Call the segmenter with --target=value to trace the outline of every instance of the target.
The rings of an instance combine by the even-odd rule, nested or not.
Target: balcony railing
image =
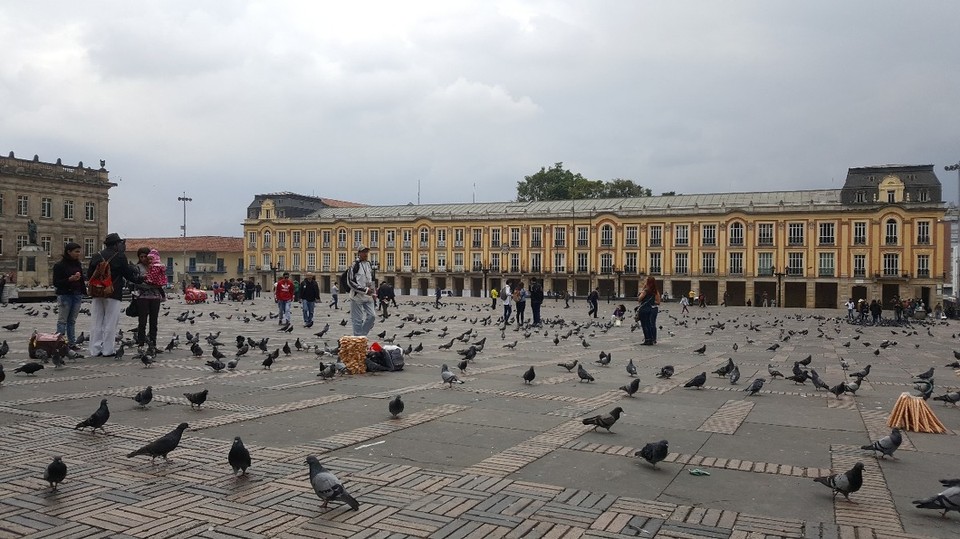
[[[477,249],[481,248],[482,246],[482,241],[473,241],[471,245],[472,245],[472,248]]]
[[[577,241],[577,247],[588,247],[589,245],[589,240],[579,239]]]
[[[773,276],[773,268],[771,267],[760,267],[757,271],[757,276]]]
[[[369,246],[369,247],[373,248],[377,248],[378,246],[378,241],[374,240],[371,240]]]
[[[767,247],[775,245],[772,238],[758,238],[758,246],[759,246]]]
[[[306,271],[311,272],[317,271],[316,270],[316,266],[314,265],[307,265],[306,267]]]
[[[662,247],[663,243],[661,239],[651,239],[650,238],[648,247]]]
[[[853,276],[856,278],[861,278],[866,277],[866,273],[865,269],[861,268],[855,268],[853,271]]]
[[[498,265],[491,264],[490,271],[493,272],[499,272],[500,270],[500,266]]]
[[[429,247],[429,243],[430,242],[421,240],[419,243],[419,248],[422,249],[426,249]]]
[[[895,245],[899,242],[897,236],[889,236],[889,235],[885,237],[885,244],[888,245]]]
[[[835,273],[835,272],[834,268],[819,268],[818,272],[818,276],[821,277],[834,277]]]
[[[501,244],[502,243],[498,240],[491,240],[491,248],[500,248]]]
[[[731,238],[729,242],[730,247],[731,246],[743,246],[745,241],[741,238]]]
[[[786,273],[789,276],[802,276],[803,274],[803,268],[792,267],[788,267]]]
[[[402,248],[405,249],[410,249],[412,246],[412,242],[410,241],[403,241],[402,244]]]
[[[638,270],[636,266],[626,266],[624,269],[624,274],[637,274]]]
[[[917,270],[917,277],[920,278],[929,278],[930,276],[930,270],[928,269],[919,269],[921,270]]]
[[[653,275],[661,275],[662,273],[662,268],[660,267],[651,267],[650,270],[650,274]]]
[[[931,239],[930,236],[919,236],[916,243],[925,245],[930,244]]]
[[[566,244],[565,240],[555,240],[554,245],[555,248],[565,248]]]
[[[831,246],[835,245],[835,239],[831,237],[832,238],[820,238],[819,243],[820,246]]]
[[[716,246],[716,242],[715,238],[704,238],[702,242],[703,247],[704,246]]]
[[[397,245],[396,244],[395,240],[391,241],[392,240],[388,240],[385,245],[389,248],[393,248]]]
[[[306,245],[308,249],[315,249],[316,247],[316,242],[307,242],[307,245]]]
[[[322,267],[322,271],[324,272],[328,272],[331,271],[331,266],[329,265],[323,265]]]
[[[728,275],[743,276],[744,272],[742,268],[737,269],[737,268],[728,271]]]
[[[454,265],[453,267],[453,271],[458,272],[463,272],[464,270],[464,266],[462,265]]]
[[[675,241],[675,246],[687,246],[690,244],[689,243],[688,239],[684,239],[678,238]]]
[[[639,246],[638,241],[637,239],[630,239],[628,238],[625,243],[626,248],[627,247],[631,247],[635,248]]]
[[[465,245],[462,244],[465,243],[461,240],[454,242],[454,247],[457,248],[461,248]]]
[[[601,239],[600,246],[605,248],[609,248],[613,246],[613,241],[611,240],[602,240]]]
[[[687,275],[689,272],[687,268],[675,268],[674,273],[674,275]]]
[[[301,243],[299,242],[292,242],[292,248],[297,249],[298,249],[301,247]]]
[[[855,236],[853,240],[854,245],[864,245],[868,242],[867,241],[865,236]]]
[[[707,267],[709,268],[704,268],[702,269],[702,273],[706,275],[711,275],[716,274],[716,270],[715,268],[711,268]]]
[[[542,241],[540,240],[531,240],[531,248],[542,248]]]
[[[803,238],[801,237],[792,237],[788,238],[788,245],[793,246],[802,246],[804,242]]]
[[[437,247],[440,248],[445,248],[446,246],[446,241],[444,240],[438,240],[437,243]]]
[[[895,268],[885,268],[883,272],[883,276],[886,277],[900,277],[901,275],[899,269]]]

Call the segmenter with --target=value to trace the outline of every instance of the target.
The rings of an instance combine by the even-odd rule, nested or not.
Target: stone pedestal
[[[17,274],[18,286],[23,287],[47,287],[52,286],[50,271],[49,254],[41,247],[37,245],[25,245],[18,253],[18,270]]]

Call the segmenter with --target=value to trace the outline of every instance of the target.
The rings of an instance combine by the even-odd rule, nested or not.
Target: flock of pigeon
[[[205,337],[212,359],[204,363],[214,372],[230,371],[238,368],[242,358],[257,348],[263,353],[262,368],[268,369],[284,354],[289,356],[293,351],[288,342],[270,352],[268,337],[257,341],[241,335],[236,336],[236,350],[231,358],[221,352],[218,332]],[[809,380],[817,390],[827,391],[839,399],[844,394],[855,395],[872,370],[870,365],[848,375],[849,379],[832,385],[825,382],[815,368],[810,367],[813,357],[809,356],[792,364],[791,376],[784,376],[774,364],[768,364],[767,371],[771,380],[781,378],[803,386]],[[528,339],[540,333],[557,347],[561,341],[576,337],[584,350],[592,345],[586,339],[596,331],[605,333],[613,327],[612,323],[571,323],[557,317],[544,321],[544,327],[518,326],[514,329]],[[486,338],[470,343],[478,337],[476,326],[497,326],[503,341],[512,326],[491,316],[470,318],[463,316],[473,327],[437,347],[442,351],[450,351],[457,341],[470,345],[456,351],[460,358],[456,364],[462,377],[487,344]],[[326,507],[330,500],[341,501],[356,511],[360,503],[346,491],[342,483],[313,456],[307,456],[310,483]],[[848,471],[813,479],[848,500],[863,484],[863,463],[858,463]],[[960,479],[945,479],[940,482],[946,489],[932,497],[914,502],[917,508],[938,509],[944,515],[951,510],[960,511]],[[128,458],[143,456],[167,458],[178,446],[188,423],[181,423],[174,430],[128,454]],[[318,377],[331,378],[348,372],[334,349],[312,345],[318,360],[328,355],[333,359],[327,364],[320,360]],[[879,453],[880,458],[892,457],[904,439],[899,429],[893,429],[888,435],[861,448]],[[659,440],[646,444],[634,454],[655,468],[669,455],[669,441]],[[244,474],[251,465],[251,457],[240,438],[236,437],[226,457],[235,474]],[[581,419],[583,424],[610,432],[625,410],[618,406],[607,413]],[[76,429],[103,430],[110,413],[104,398],[91,416],[77,424]],[[147,368],[154,364],[159,354],[181,347],[179,336],[174,336],[164,350],[140,349],[133,355]],[[53,490],[66,477],[66,465],[58,455],[47,467],[44,478]],[[740,368],[731,357],[711,373],[735,385],[740,381]],[[624,366],[631,380],[619,388],[632,398],[641,388],[636,365],[631,357]],[[576,371],[580,383],[594,382],[595,378],[578,358],[557,363],[568,372]],[[915,376],[915,388],[925,400],[934,393],[933,369]],[[199,335],[186,331],[186,341],[193,356],[203,358],[206,354]],[[464,382],[444,363],[440,372],[441,382],[448,388]],[[409,322],[424,327],[443,319],[432,316],[426,319],[409,315],[401,319],[400,330]],[[758,376],[742,390],[750,397],[759,395],[768,380]],[[702,389],[709,378],[705,370],[684,383],[683,388]],[[388,401],[389,416],[396,418],[404,412],[404,403],[398,395]],[[195,393],[183,393],[192,406],[199,408],[210,393],[205,389]],[[143,408],[153,400],[153,388],[148,386],[132,398]],[[780,325],[780,343],[798,335],[806,335],[807,331],[782,330],[783,320],[775,319],[772,326]],[[44,368],[42,363],[28,362],[13,371],[32,375]],[[960,401],[960,392],[949,391],[932,399],[955,405]],[[656,370],[656,378],[668,380],[677,372],[673,365],[663,365]],[[125,348],[135,347],[120,331],[116,359],[123,358]],[[536,369],[531,366],[521,375],[524,385],[534,384]],[[600,352],[596,365],[609,368],[613,361],[612,354]],[[819,320],[818,337],[832,339],[823,328],[833,318],[813,317]],[[184,312],[175,320],[192,324],[199,315]],[[237,318],[247,323],[252,319],[262,321],[273,318],[273,314],[262,317],[245,314]],[[726,322],[710,324],[708,335],[725,328]],[[426,335],[432,330],[411,330],[404,338]],[[392,343],[398,336],[388,337],[384,330],[378,336],[381,342]],[[292,347],[299,351],[311,349],[298,338]],[[873,353],[898,343],[885,339]],[[421,342],[417,347],[407,346],[406,353],[422,352]],[[512,349],[518,346],[519,339],[503,344],[503,348]],[[688,325],[690,320],[671,317],[676,325]],[[9,351],[5,340],[0,347],[0,359]],[[321,338],[331,329],[328,324],[314,336]],[[446,326],[435,335],[443,339],[449,336]],[[693,352],[703,356],[708,346],[704,344]],[[840,364],[845,374],[850,365],[841,359]],[[858,341],[863,331],[856,327],[854,339]],[[746,330],[759,331],[759,326],[750,323]],[[17,331],[17,325],[2,326],[9,331]],[[781,345],[776,342],[766,350],[775,351]],[[290,324],[277,330],[290,333]],[[0,384],[5,377],[0,363]],[[955,362],[947,367],[960,368],[960,363]],[[836,334],[841,332],[837,318]],[[954,352],[955,358],[960,360],[960,353]],[[748,345],[756,342],[747,337]]]

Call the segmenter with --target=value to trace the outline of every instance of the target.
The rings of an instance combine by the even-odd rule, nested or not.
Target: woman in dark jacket
[[[657,335],[656,320],[661,297],[660,293],[657,287],[656,279],[652,276],[648,276],[642,289],[638,297],[639,309],[639,322],[644,335],[644,340],[643,345],[654,345],[657,341]]]
[[[158,329],[158,321],[161,304],[165,299],[165,293],[163,289],[165,282],[158,282],[148,277],[152,263],[150,255],[153,254],[159,262],[159,253],[147,247],[140,247],[137,252],[138,261],[135,266],[140,282],[132,283],[133,295],[137,303],[138,325],[135,336],[138,347],[148,346],[148,350],[152,353],[156,351],[156,345]]]
[[[76,348],[75,337],[75,326],[83,297],[86,292],[84,276],[84,269],[80,261],[81,253],[81,246],[75,242],[70,242],[65,245],[62,259],[53,266],[53,280],[57,297],[58,310],[57,333],[66,335],[70,348]]]

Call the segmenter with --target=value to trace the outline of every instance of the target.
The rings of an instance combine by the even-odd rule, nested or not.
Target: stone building
[[[454,295],[484,296],[507,280],[542,280],[545,291],[585,295],[596,286],[604,296],[635,297],[643,279],[652,274],[671,297],[702,292],[712,305],[726,297],[730,305],[756,304],[764,298],[784,306],[836,308],[849,298],[882,299],[887,305],[894,296],[923,298],[926,303],[939,299],[949,271],[949,231],[940,184],[931,165],[889,165],[849,169],[843,188],[562,201],[343,207],[323,207],[297,216],[277,211],[278,205],[270,195],[258,195],[244,222],[244,256],[247,274],[267,286],[276,270],[290,271],[295,277],[313,270],[324,292],[353,259],[357,244],[367,244],[379,279],[390,281],[401,294],[431,295],[436,288],[451,290]]]
[[[126,238],[126,253],[131,261],[135,260],[137,250],[141,247],[154,248],[158,250],[161,260],[167,267],[167,279],[172,286],[179,289],[183,281],[207,289],[214,281],[219,282],[235,278],[242,278],[244,274],[242,238],[221,236],[187,236],[189,237]]]
[[[18,272],[18,252],[29,243],[28,224],[32,219],[36,225],[38,245],[50,255],[48,262],[51,267],[60,257],[65,243],[72,241],[82,245],[84,257],[88,257],[102,248],[102,242],[108,231],[108,215],[109,189],[117,185],[111,182],[103,160],[98,169],[85,167],[81,161],[77,166],[65,165],[58,158],[55,163],[42,162],[37,155],[30,160],[17,158],[12,151],[7,157],[0,157],[0,273]]]

